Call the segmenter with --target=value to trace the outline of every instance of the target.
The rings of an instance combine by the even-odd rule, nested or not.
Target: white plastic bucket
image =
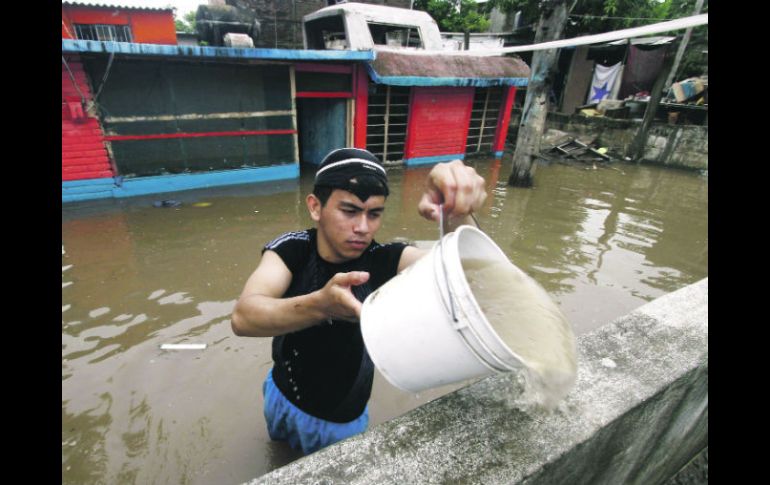
[[[476,259],[511,264],[503,251],[485,234],[472,226],[464,225],[437,242],[428,254],[369,295],[364,302],[361,315],[361,330],[366,347],[374,364],[391,384],[407,391],[416,392],[498,372],[507,372],[523,366],[521,360],[499,337],[481,310],[466,279],[461,259]]]

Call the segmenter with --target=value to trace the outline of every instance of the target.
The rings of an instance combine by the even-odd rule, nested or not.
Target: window
[[[305,23],[305,29],[308,49],[325,50],[337,50],[349,48],[346,35],[343,17],[340,15],[321,18]]]
[[[502,87],[490,87],[486,88],[476,88],[467,139],[466,146],[466,154],[479,153],[492,151],[498,120],[501,115],[500,110],[504,92]]]
[[[410,87],[393,86],[369,83],[369,100],[367,116],[367,141],[366,148],[383,161],[395,161],[403,159],[408,120]]]
[[[369,22],[368,25],[373,41],[375,45],[382,45],[400,47],[423,48],[419,32],[419,28],[414,26],[404,26],[373,23]]]
[[[75,24],[76,38],[84,40],[111,41],[122,42],[133,42],[130,27],[126,25],[84,24]]]

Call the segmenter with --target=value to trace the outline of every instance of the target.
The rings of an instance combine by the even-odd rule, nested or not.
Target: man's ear
[[[306,200],[306,204],[310,215],[312,219],[317,223],[320,219],[322,205],[318,197],[311,193],[307,195]]]

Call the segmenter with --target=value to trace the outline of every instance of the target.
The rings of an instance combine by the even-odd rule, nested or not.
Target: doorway
[[[348,100],[343,98],[297,98],[298,135],[300,163],[318,166],[322,160],[331,150],[348,146]]]

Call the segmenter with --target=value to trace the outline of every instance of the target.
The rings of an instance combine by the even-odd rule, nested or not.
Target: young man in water
[[[318,167],[313,192],[306,197],[306,204],[316,228],[285,233],[264,246],[260,263],[248,280],[232,314],[232,329],[238,336],[273,337],[272,354],[274,364],[263,385],[265,418],[271,439],[284,441],[307,454],[365,430],[368,423],[368,400],[371,393],[374,367],[364,346],[359,325],[362,303],[369,294],[426,253],[403,243],[379,244],[373,239],[381,224],[389,189],[385,169],[374,155],[364,149],[344,148],[330,152]],[[452,221],[454,226],[467,222],[471,212],[480,208],[486,196],[484,180],[473,169],[456,160],[434,166],[427,178],[426,188],[418,207],[419,213],[428,220],[439,221],[439,204],[443,204],[445,219]]]

